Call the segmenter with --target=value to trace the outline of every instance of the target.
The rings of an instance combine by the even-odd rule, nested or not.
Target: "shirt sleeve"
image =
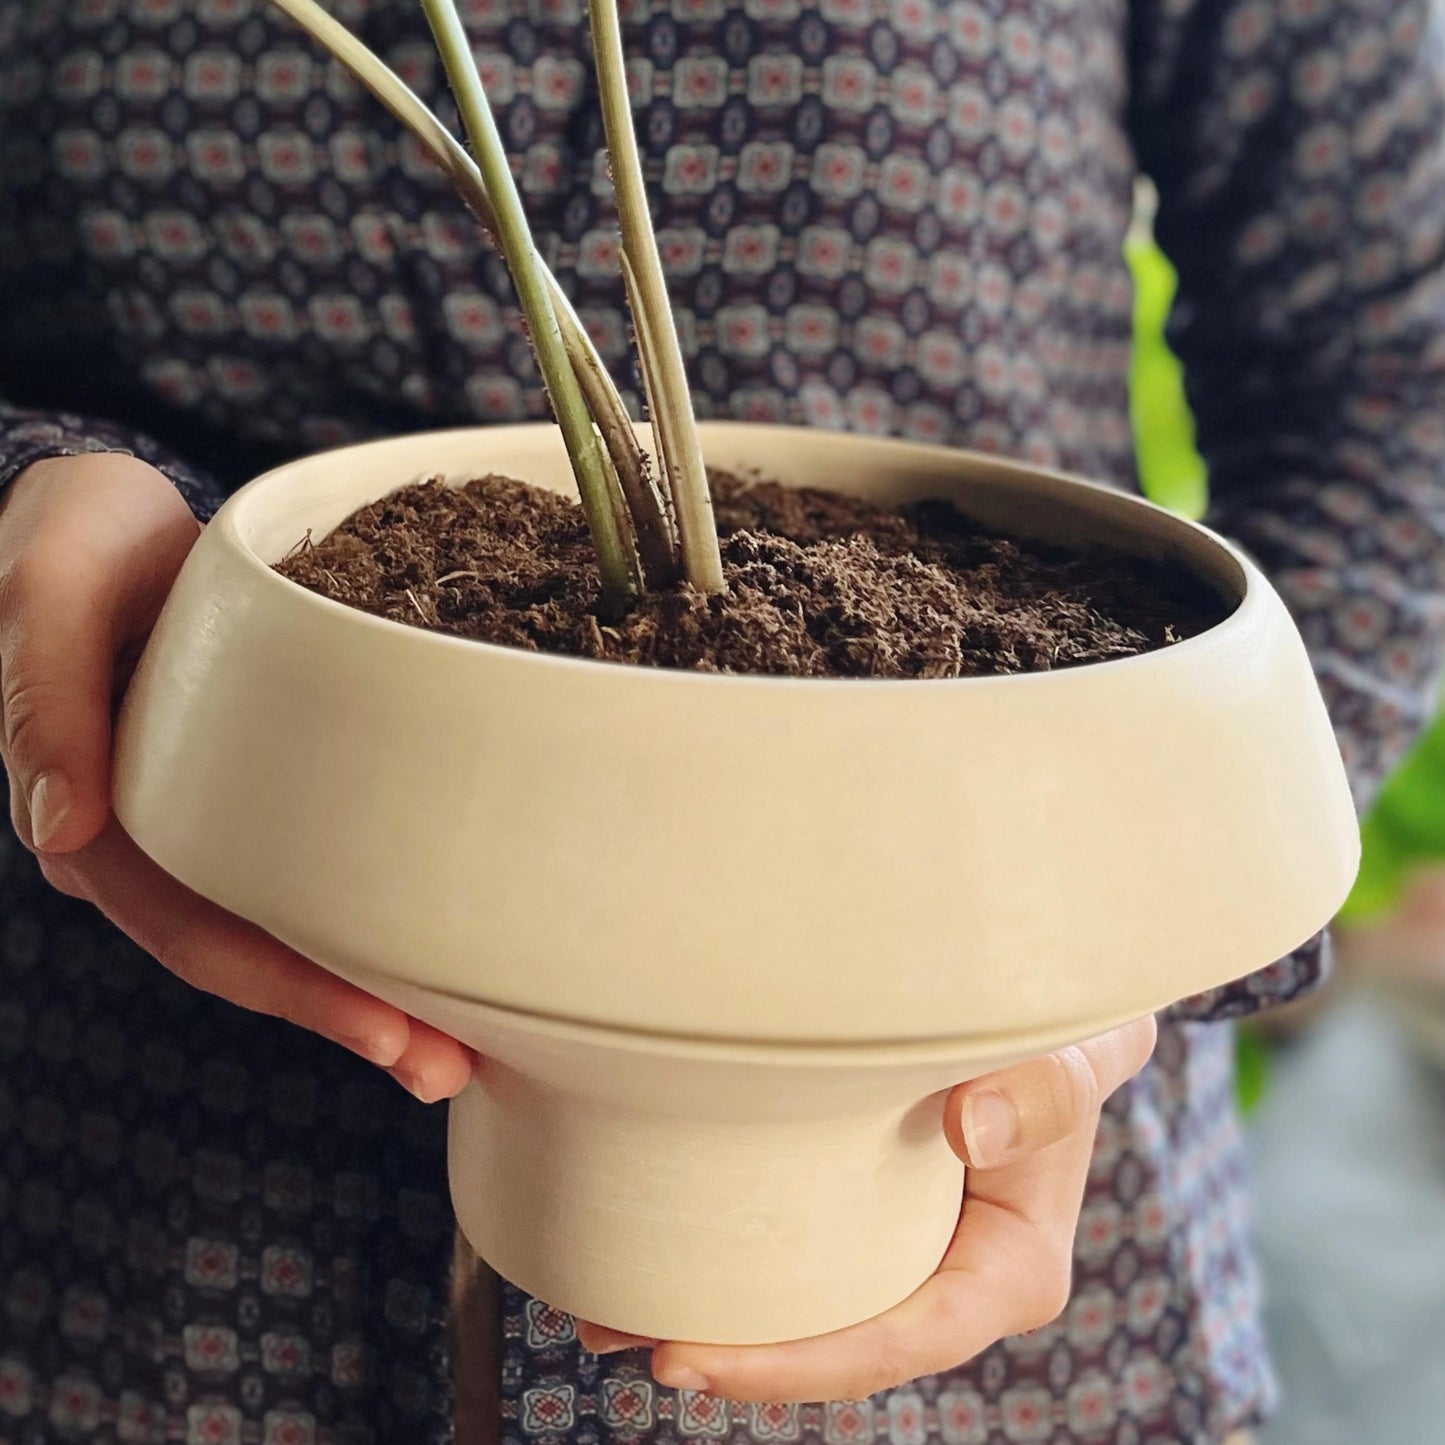
[[[175,484],[197,517],[206,521],[224,499],[224,492],[212,478],[187,464],[181,457],[145,434],[110,421],[63,412],[26,410],[0,400],[0,491],[33,462],[58,457],[100,452],[127,452],[158,468]]]
[[[1433,713],[1445,650],[1445,43],[1441,10],[1421,0],[1134,0],[1131,34],[1131,124],[1140,162],[1160,192],[1156,234],[1180,273],[1179,298],[1171,327],[1211,479],[1211,524],[1243,545],[1269,574],[1300,625],[1336,728],[1358,805],[1363,809]],[[1319,980],[1327,949],[1317,938],[1286,960],[1237,983],[1176,1006],[1171,1016],[1204,1020],[1243,1013],[1294,997]]]

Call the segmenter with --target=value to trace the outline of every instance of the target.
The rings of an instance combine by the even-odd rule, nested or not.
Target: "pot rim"
[[[963,465],[981,466],[1022,478],[1063,483],[1163,517],[1182,534],[1209,542],[1219,561],[1228,565],[1233,596],[1220,595],[1228,610],[1216,623],[1187,639],[1139,654],[1054,669],[948,678],[869,678],[797,676],[755,673],[719,673],[535,651],[441,632],[389,619],[323,596],[281,575],[255,551],[241,531],[250,509],[293,468],[325,457],[342,459],[349,453],[468,433],[556,430],[551,422],[441,428],[380,438],[311,452],[268,469],[234,492],[209,525],[220,530],[239,560],[254,572],[266,576],[264,585],[290,592],[297,603],[319,607],[323,614],[390,635],[409,634],[425,645],[487,654],[537,666],[641,676],[665,686],[831,690],[863,693],[886,689],[930,690],[1036,685],[1078,675],[1095,675],[1102,669],[1138,668],[1189,656],[1196,648],[1212,646],[1225,627],[1247,626],[1262,603],[1257,570],[1241,550],[1209,528],[1139,495],[1055,469],[975,451],[883,437],[853,438],[904,451],[934,456],[945,453]],[[744,430],[796,435],[816,430],[805,427],[723,420],[699,423],[702,432]],[[1196,574],[1223,595],[1222,580],[1195,569]],[[825,436],[852,438],[853,434],[824,432]],[[401,480],[392,491],[410,484]]]

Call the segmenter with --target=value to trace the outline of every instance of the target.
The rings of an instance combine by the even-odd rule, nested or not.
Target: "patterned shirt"
[[[625,38],[661,239],[699,413],[877,432],[1005,452],[1128,486],[1133,479],[1126,395],[1131,295],[1120,253],[1138,170],[1158,184],[1160,236],[1182,277],[1175,331],[1211,472],[1214,522],[1259,557],[1301,620],[1363,803],[1428,714],[1445,647],[1445,69],[1439,8],[1417,0],[625,0]],[[123,446],[163,466],[203,517],[248,473],[301,450],[413,428],[544,416],[544,403],[505,275],[444,183],[371,101],[261,0],[0,0],[0,484],[40,457]],[[439,1442],[451,1438],[445,1307],[451,1238],[441,1110],[426,1110],[334,1047],[183,988],[77,904],[52,894],[12,837],[0,840],[0,1441]],[[966,1366],[853,1404],[738,1406],[653,1385],[641,1357],[582,1352],[567,1316],[508,1287],[501,1303],[503,1425],[508,1442],[762,1442],[993,1445],[1011,1441],[1213,1442],[1266,1408],[1271,1388],[1258,1324],[1225,1018],[1295,994],[1318,976],[1318,943],[1264,972],[1169,1011],[1155,1061],[1105,1109],[1077,1239],[1074,1298],[1055,1325],[997,1345]],[[462,7],[543,250],[620,379],[634,376],[581,0],[463,0]],[[444,114],[451,112],[419,11],[409,0],[338,0],[331,6]]]

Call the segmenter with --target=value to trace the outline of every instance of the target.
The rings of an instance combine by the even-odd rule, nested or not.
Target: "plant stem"
[[[562,341],[614,469],[631,517],[635,519],[638,551],[650,585],[663,586],[675,580],[680,570],[676,532],[668,501],[659,488],[618,391],[568,297],[540,257]],[[498,233],[496,217],[481,170],[470,154],[394,71],[315,0],[271,0],[360,82],[427,150],[493,241]]]
[[[638,527],[640,552],[650,580],[659,586],[676,576],[678,565],[674,528],[619,393],[565,292],[541,260],[562,340],[633,514],[653,522]],[[494,238],[498,223],[482,174],[474,159],[397,74],[315,0],[271,0],[356,78],[429,152],[482,226]]]
[[[601,361],[587,338],[587,349],[568,347],[568,354],[615,470],[629,526],[634,532],[647,583],[658,588],[674,583],[680,574],[677,534],[667,499],[658,486],[631,421]],[[587,336],[569,305],[567,311],[582,335]],[[558,311],[559,324],[563,322],[563,312]]]
[[[476,71],[474,59],[452,0],[422,0],[447,76],[479,158],[475,164],[420,101],[379,59],[323,10],[305,0],[273,0],[355,74],[431,151],[497,242],[516,287],[542,377],[567,448],[598,557],[604,594],[614,606],[622,606],[638,592],[641,580],[632,538],[623,534],[614,500],[618,482],[606,461],[562,336],[559,309],[572,321],[573,343],[587,353],[596,354],[569,305],[554,309],[553,296],[561,291],[538,257],[496,125]]]
[[[617,0],[589,0],[599,91],[617,201],[630,306],[633,311],[645,389],[657,437],[659,454],[675,511],[686,579],[702,592],[721,592],[725,588],[713,509],[681,353],[647,201],[643,171],[632,120]]]
[[[635,551],[619,529],[619,518],[598,437],[581,390],[566,353],[534,243],[498,128],[481,84],[469,43],[453,0],[421,0],[496,217],[496,234],[528,325],[531,342],[576,475],[582,504],[598,555],[604,593],[617,606],[641,590]]]

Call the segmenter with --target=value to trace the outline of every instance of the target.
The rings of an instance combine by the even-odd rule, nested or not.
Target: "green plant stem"
[[[589,0],[600,98],[618,208],[630,305],[633,311],[644,382],[666,483],[675,511],[686,580],[703,592],[721,592],[725,586],[711,498],[691,404],[688,384],[647,201],[642,165],[636,142],[626,78],[621,29],[616,0]]]
[[[497,235],[496,217],[480,170],[473,158],[397,74],[315,0],[271,0],[357,79],[427,149],[487,233]],[[646,459],[619,393],[565,292],[541,260],[562,340],[629,504],[633,495],[657,494]],[[677,571],[676,543],[671,524],[662,511],[667,525],[639,539],[643,562],[654,581],[663,582]],[[660,497],[653,508],[663,511]]]
[[[479,78],[471,48],[453,0],[421,0],[489,195],[496,221],[496,235],[529,327],[530,339],[570,457],[599,562],[604,592],[615,605],[624,604],[641,586],[632,539],[623,537],[601,446],[579,384],[564,347],[538,255],[496,123]]]
[[[612,462],[618,479],[628,527],[632,529],[648,584],[658,588],[674,582],[681,572],[676,531],[666,498],[658,487],[631,422],[619,398],[614,408],[609,399],[617,397],[611,379],[589,343],[585,353],[567,348],[577,376]]]
[[[597,554],[604,594],[612,606],[622,608],[640,590],[641,580],[633,538],[623,530],[615,498],[619,480],[604,453],[563,336],[558,309],[567,315],[584,358],[596,354],[569,305],[554,309],[553,295],[561,292],[537,254],[510,169],[459,18],[451,0],[421,0],[465,125],[478,152],[475,166],[425,106],[370,51],[320,8],[293,0],[274,0],[357,76],[426,145],[490,231],[505,260],[517,290],[538,364],[571,461]],[[596,371],[606,377],[599,359]]]

